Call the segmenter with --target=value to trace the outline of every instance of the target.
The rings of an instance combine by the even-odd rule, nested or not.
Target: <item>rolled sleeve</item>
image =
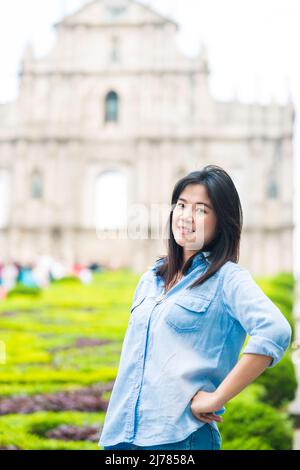
[[[276,305],[271,301],[257,284],[248,270],[237,265],[224,275],[223,290],[223,303],[229,315],[239,322],[242,327],[248,334],[249,338],[243,353],[249,353],[266,355],[272,357],[272,361],[267,367],[272,368],[280,361],[291,342],[292,330],[288,321]]]

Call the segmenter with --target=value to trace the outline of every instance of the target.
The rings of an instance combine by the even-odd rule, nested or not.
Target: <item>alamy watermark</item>
[[[122,220],[114,225],[114,214],[105,208],[105,216],[100,211],[95,216],[96,235],[99,240],[117,239],[120,240],[128,239],[133,240],[165,240],[171,238],[171,231],[178,239],[182,236],[186,248],[192,250],[198,250],[202,248],[204,244],[204,223],[205,207],[204,203],[190,204],[176,204],[171,205],[167,204],[154,204],[148,205],[135,203],[129,206],[126,214],[123,214]],[[169,218],[171,211],[173,216],[173,225],[170,231],[169,222]]]

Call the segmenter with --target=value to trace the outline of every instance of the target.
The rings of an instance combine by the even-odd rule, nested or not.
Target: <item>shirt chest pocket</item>
[[[175,302],[171,305],[166,313],[165,320],[170,326],[179,332],[190,332],[197,331],[208,322],[209,315],[208,309],[212,301],[212,298],[197,296],[184,295],[184,296],[177,298]]]

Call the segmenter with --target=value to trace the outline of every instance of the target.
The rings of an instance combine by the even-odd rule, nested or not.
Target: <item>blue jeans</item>
[[[172,443],[162,444],[158,444],[151,446],[146,446],[141,447],[131,443],[124,442],[111,446],[104,446],[102,450],[186,450],[220,450],[221,448],[222,440],[220,432],[208,423],[205,424],[205,425],[195,431],[182,441]]]

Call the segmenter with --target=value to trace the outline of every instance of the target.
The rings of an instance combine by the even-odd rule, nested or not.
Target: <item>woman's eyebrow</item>
[[[202,204],[206,206],[211,209],[213,208],[208,204],[204,202],[196,202],[196,204]],[[178,199],[178,200],[182,200],[183,202],[187,203],[189,202],[185,199],[181,197],[179,198]]]

